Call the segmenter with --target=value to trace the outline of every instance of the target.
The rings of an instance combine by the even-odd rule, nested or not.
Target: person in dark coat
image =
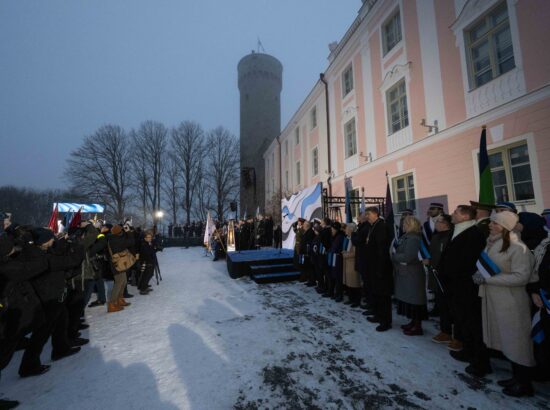
[[[299,255],[299,260],[301,272],[300,279],[301,282],[307,282],[307,286],[315,286],[315,282],[312,259],[312,242],[315,236],[311,223],[308,221],[303,222],[303,234],[300,242]]]
[[[157,248],[153,240],[153,231],[146,231],[143,239],[140,245],[139,256],[140,254],[141,270],[140,280],[138,287],[141,295],[147,295],[151,290],[149,284],[149,282],[153,276],[154,270],[158,263],[156,254],[157,252]]]
[[[97,300],[89,304],[88,307],[104,306],[106,302],[106,298],[104,278],[106,277],[109,269],[108,261],[107,238],[110,229],[108,226],[104,225],[97,236],[96,240],[88,252],[92,267],[95,272],[95,279],[88,286],[85,298],[87,304],[94,289],[97,291]]]
[[[271,216],[266,216],[265,219],[265,246],[273,246],[274,228],[273,220]]]
[[[278,224],[273,231],[273,237],[274,247],[278,249],[281,248],[282,248],[282,230],[281,225]]]
[[[342,254],[345,235],[339,222],[333,222],[331,226],[331,231],[332,239],[330,248],[328,253],[328,257],[330,273],[329,278],[330,278],[328,286],[329,288],[329,293],[333,293],[333,299],[337,302],[342,302],[343,298],[343,259]]]
[[[430,242],[435,231],[435,224],[437,219],[439,215],[443,214],[444,207],[442,203],[435,202],[431,202],[428,209],[427,214],[428,219],[424,223],[422,226],[422,233],[427,240],[428,244]]]
[[[124,300],[124,291],[127,281],[126,272],[117,272],[111,260],[111,268],[114,278],[114,283],[108,305],[108,312],[117,312],[130,305],[131,304]],[[120,225],[115,225],[111,230],[111,234],[107,237],[109,255],[111,259],[114,254],[120,253],[129,250],[134,244],[134,235],[126,233]]]
[[[380,218],[379,209],[376,207],[368,207],[366,210],[366,215],[370,228],[366,241],[367,276],[372,275],[374,305],[371,312],[373,316],[368,316],[367,321],[380,324],[376,327],[376,331],[382,332],[391,329],[392,323],[392,311],[391,298],[393,291],[393,271],[389,251],[390,246],[387,228],[384,220]]]
[[[68,321],[68,315],[64,303],[65,302],[67,273],[80,266],[85,256],[84,249],[81,245],[69,244],[65,238],[55,241],[53,232],[48,229],[40,228],[33,232],[35,247],[29,247],[28,251],[36,254],[37,259],[39,254],[46,255],[48,262],[48,270],[39,276],[32,279],[31,283],[41,302],[45,313],[45,322],[40,326],[33,330],[29,344],[25,350],[19,369],[19,376],[24,377],[39,375],[47,371],[50,367],[41,364],[40,355],[51,334],[52,340],[52,349],[51,358],[55,361],[79,352],[81,347],[74,347],[69,343],[67,335]]]
[[[320,245],[320,255],[322,255],[322,283],[318,286],[317,291],[318,293],[322,293],[323,297],[333,297],[333,289],[329,286],[331,281],[330,274],[330,267],[328,263],[328,259],[327,255],[328,251],[331,247],[332,237],[331,225],[332,223],[330,219],[325,217],[321,220]]]
[[[365,308],[372,309],[373,305],[373,296],[372,291],[373,287],[371,277],[367,275],[367,269],[366,240],[370,229],[370,225],[366,218],[366,213],[361,213],[358,218],[359,222],[357,229],[352,235],[352,242],[355,247],[355,268],[361,277],[363,286],[363,293],[365,300]]]
[[[483,340],[481,309],[481,301],[478,295],[479,288],[472,280],[472,275],[477,272],[476,263],[486,244],[485,236],[476,225],[476,212],[474,207],[466,205],[459,205],[452,214],[452,219],[454,226],[453,236],[441,256],[440,275],[445,285],[445,291],[451,299],[452,311],[458,326],[464,347],[462,351],[450,351],[451,356],[457,360],[471,363],[465,370],[470,374],[477,377],[482,377],[491,372],[488,352]]]

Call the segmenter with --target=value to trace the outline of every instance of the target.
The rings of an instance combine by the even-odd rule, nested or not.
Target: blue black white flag
[[[482,252],[476,264],[477,269],[483,276],[483,277],[487,279],[500,273],[501,272],[500,268],[496,265],[485,251]]]
[[[422,261],[426,259],[431,259],[431,255],[424,241],[421,241],[420,248],[418,252],[418,258],[421,262]]]
[[[543,308],[535,313],[532,320],[532,324],[531,337],[535,343],[540,344],[544,341],[545,337],[543,326],[541,319],[542,309],[545,309],[550,316],[550,302],[548,298],[549,294],[545,290],[541,289],[540,291],[540,295],[544,305]]]

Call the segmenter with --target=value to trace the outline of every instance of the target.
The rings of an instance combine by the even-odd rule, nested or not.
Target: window
[[[310,118],[311,130],[315,129],[317,126],[317,111],[316,106],[314,106],[311,111],[310,114]]]
[[[285,172],[285,182],[286,182],[285,186],[285,190],[288,190],[289,188],[289,173],[287,169]]]
[[[300,131],[298,126],[295,130],[295,145],[299,145],[300,141]]]
[[[349,158],[357,153],[356,130],[355,121],[355,117],[353,119],[347,122],[344,127],[345,147],[345,158]]]
[[[285,143],[285,157],[288,157],[288,140],[286,140]]]
[[[401,27],[400,20],[400,14],[398,10],[384,25],[383,28],[383,44],[384,56],[390,51],[401,41],[402,37]]]
[[[316,146],[312,151],[312,175],[314,176],[318,175],[318,149]]]
[[[472,88],[476,88],[509,71],[515,68],[515,64],[508,13],[505,1],[501,5],[494,9],[481,19],[470,29],[465,32],[466,41],[469,64],[470,80]]]
[[[342,86],[343,93],[343,97],[344,97],[352,91],[354,87],[353,76],[353,68],[351,64],[343,73],[342,76],[342,80],[343,88]]]
[[[496,202],[508,201],[525,201],[534,199],[534,192],[527,143],[523,142],[518,145],[509,146],[496,150],[492,150],[489,154],[489,161],[491,169]]]
[[[408,208],[412,210],[416,210],[415,197],[415,193],[413,173],[394,178],[393,178],[392,182],[393,186],[393,197],[397,202],[397,212],[400,213]]]
[[[350,191],[351,207],[352,220],[357,220],[360,210],[360,193],[359,189],[354,189]]]
[[[409,125],[407,103],[405,79],[403,79],[387,91],[386,95],[388,116],[389,128],[389,133],[392,134]]]
[[[300,185],[301,183],[301,177],[300,166],[300,162],[299,160],[296,164],[296,179],[297,185]]]

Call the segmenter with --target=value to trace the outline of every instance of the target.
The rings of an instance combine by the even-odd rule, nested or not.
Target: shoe
[[[105,302],[101,302],[98,300],[97,300],[93,302],[88,305],[89,308],[100,306],[106,305],[105,304]]]
[[[20,377],[24,378],[41,375],[49,371],[50,367],[49,365],[41,365],[36,368],[29,371],[21,372],[19,373]]]
[[[360,306],[359,303],[355,302],[351,304],[350,303],[350,308],[358,308]]]
[[[322,294],[326,293],[324,292],[326,291],[322,288],[318,287],[315,289],[317,293]]]
[[[380,323],[380,320],[375,316],[368,316],[367,318],[367,322],[368,321],[372,323]]]
[[[123,296],[123,298],[130,298],[134,297],[134,295],[127,293],[126,292]]]
[[[77,332],[69,332],[67,336],[70,339],[75,339],[81,336],[81,332],[79,331],[75,331]]]
[[[414,327],[414,323],[412,321],[407,324],[403,325],[401,325],[401,329],[404,330],[409,330]]]
[[[505,387],[502,391],[504,394],[513,397],[523,397],[525,396],[530,397],[534,395],[534,390],[531,383],[521,383],[517,382],[512,385]]]
[[[149,293],[149,291],[147,290],[143,290],[139,291],[139,294],[142,295],[148,295]]]
[[[466,372],[471,375],[475,377],[482,378],[486,376],[487,374],[491,374],[492,370],[490,366],[488,367],[480,367],[472,365],[468,365],[465,369]]]
[[[463,350],[463,343],[455,339],[452,339],[450,343],[448,344],[447,348],[452,351],[459,351]]]
[[[89,339],[83,338],[77,338],[75,339],[69,340],[69,344],[73,347],[77,347],[82,346],[89,343]]]
[[[16,408],[20,403],[19,401],[3,399],[0,399],[0,409],[10,410]]]
[[[336,296],[334,299],[335,302],[339,303],[343,301],[343,297],[341,296]]]
[[[450,335],[446,333],[442,332],[439,333],[439,334],[435,336],[431,339],[434,343],[443,344],[447,344],[451,343],[452,339]]]
[[[118,304],[118,306],[125,307],[129,306],[132,304],[130,303],[125,301],[124,298],[119,298],[117,302]]]
[[[367,304],[361,304],[361,309],[366,310],[371,310],[373,309],[371,305]]]
[[[345,305],[351,305],[352,303],[352,301],[348,299],[349,300],[347,300],[344,302],[342,303]]]
[[[107,312],[109,313],[116,312],[123,310],[123,307],[113,303],[108,303],[108,308]]]
[[[88,329],[89,327],[89,325],[84,323],[81,323],[78,328],[80,330]]]
[[[362,312],[362,315],[366,316],[370,316],[374,315],[374,311],[371,309],[369,309]]]
[[[377,326],[375,330],[378,332],[383,332],[388,330],[392,328],[392,325],[390,324],[379,324],[381,325]]]
[[[307,287],[311,287],[316,286],[316,283],[312,282],[308,282],[306,285]]]
[[[469,363],[469,359],[468,355],[463,350],[459,351],[451,351],[449,352],[451,357],[456,360],[461,362],[468,363]]]
[[[403,331],[404,334],[408,336],[420,336],[424,334],[423,331],[424,330],[420,327],[414,328],[414,327]]]
[[[323,295],[322,293],[322,297],[328,298],[332,298],[333,297],[332,295],[328,293],[324,293]]]
[[[497,381],[497,384],[502,387],[508,387],[513,385],[516,383],[516,379],[512,377],[513,378]]]
[[[62,352],[56,352],[52,351],[51,357],[52,361],[57,361],[63,359],[63,358],[71,356],[81,351],[81,347],[72,347],[67,350],[68,351]]]

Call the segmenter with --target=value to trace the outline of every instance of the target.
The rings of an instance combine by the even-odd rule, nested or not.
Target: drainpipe
[[[320,80],[325,86],[326,115],[327,137],[327,146],[328,162],[327,160],[328,168],[328,173],[329,175],[327,179],[328,193],[329,197],[333,196],[332,195],[332,185],[331,181],[332,177],[331,160],[331,156],[330,133],[330,126],[329,103],[328,82],[326,81],[324,73],[320,73]]]
[[[282,193],[282,147],[280,139],[280,135],[279,134],[276,138],[279,148],[279,194],[282,201],[283,196]]]

